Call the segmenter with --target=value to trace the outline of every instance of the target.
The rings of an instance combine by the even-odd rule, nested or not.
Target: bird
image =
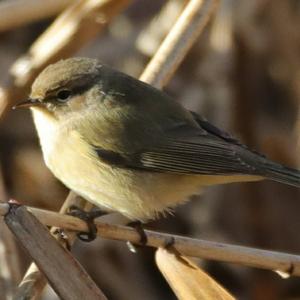
[[[300,171],[269,160],[263,155],[251,150],[229,134],[210,123],[203,117],[186,109],[161,90],[103,64],[96,59],[75,57],[62,60],[48,66],[38,75],[32,85],[30,97],[15,107],[29,107],[32,112],[45,163],[55,176],[69,188],[104,211],[117,211],[131,220],[146,222],[171,212],[178,205],[188,200],[189,196],[200,193],[207,186],[236,182],[257,181],[267,179],[300,188]]]

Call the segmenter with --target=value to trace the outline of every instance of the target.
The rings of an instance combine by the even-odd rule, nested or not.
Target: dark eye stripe
[[[97,80],[98,82],[98,77],[96,76],[91,77],[91,76],[84,75],[84,76],[79,77],[70,81],[62,83],[57,87],[54,89],[48,91],[44,101],[50,102],[54,101],[56,102],[59,91],[67,90],[71,91],[72,96],[77,95],[79,95],[83,93],[89,89],[94,85]]]

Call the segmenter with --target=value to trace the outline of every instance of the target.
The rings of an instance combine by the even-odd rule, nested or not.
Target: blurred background
[[[165,90],[169,94],[187,108],[201,114],[214,124],[230,132],[253,149],[264,153],[272,159],[287,165],[300,168],[300,105],[300,2],[296,0],[223,0],[215,18],[189,53]],[[199,238],[300,254],[300,203],[299,190],[276,183],[259,182],[257,183],[233,184],[209,188],[200,196],[196,196],[187,204],[176,209],[174,215],[151,223],[147,228]],[[131,3],[126,10],[117,15],[105,30],[90,42],[83,45],[74,55],[98,58],[102,62],[138,78],[187,1],[180,0],[162,1],[138,0]],[[6,195],[28,205],[58,211],[69,191],[54,178],[44,165],[36,134],[29,111],[23,110],[13,111],[9,109],[1,114],[0,145],[0,160],[3,185]],[[73,251],[109,299],[121,300],[126,299],[175,299],[174,295],[155,266],[152,249],[140,249],[137,254],[130,253],[124,243],[98,239],[90,244],[76,243]],[[199,264],[239,299],[300,299],[300,278],[281,279],[276,273],[216,262],[198,260]],[[55,16],[16,27],[0,31],[0,86],[4,89],[12,84],[11,67],[19,57],[26,53],[30,46],[47,28],[54,21]],[[25,253],[18,249],[22,275],[30,261]],[[54,293],[47,289],[43,299],[57,299]],[[3,3],[8,1],[0,1],[0,8]]]

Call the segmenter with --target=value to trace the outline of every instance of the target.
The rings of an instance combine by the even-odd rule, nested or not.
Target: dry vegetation
[[[91,207],[71,193],[62,207],[68,192],[51,174],[44,165],[30,115],[27,111],[10,111],[12,104],[26,96],[33,79],[44,66],[60,58],[74,55],[96,57],[105,63],[159,87],[164,87],[167,92],[188,108],[200,113],[215,124],[233,133],[250,146],[287,165],[300,167],[299,153],[300,149],[299,121],[300,85],[299,77],[300,63],[300,4],[294,0],[222,0],[214,18],[213,13],[219,1],[189,1],[109,0],[51,1],[54,6],[40,5],[41,1],[27,0],[0,0],[0,115],[1,120],[0,141],[0,202],[14,197],[24,204],[49,210],[64,212],[70,203],[76,203],[87,209]],[[176,299],[174,293],[181,299],[233,299],[221,286],[222,285],[239,299],[285,299],[300,298],[300,278],[294,277],[284,280],[274,272],[241,266],[250,264],[239,260],[241,253],[232,255],[240,265],[201,260],[195,263],[161,249],[156,253],[156,267],[154,258],[155,248],[141,248],[136,255],[129,252],[125,243],[99,238],[91,244],[75,243],[71,251],[84,268],[80,267],[68,251],[57,248],[58,243],[52,243],[52,260],[61,252],[60,259],[54,262],[73,261],[61,272],[86,272],[92,277],[82,276],[81,285],[91,285],[92,280],[103,290],[91,289],[99,299],[105,294],[108,299]],[[270,182],[235,184],[211,188],[193,201],[177,209],[175,215],[149,224],[149,229],[198,238],[298,254],[300,250],[299,190]],[[17,288],[31,260],[20,245],[34,245],[35,253],[29,251],[57,291],[65,288],[66,294],[60,294],[63,299],[77,299],[67,290],[79,277],[75,275],[64,284],[60,284],[60,274],[53,278],[41,259],[37,241],[50,247],[49,237],[41,227],[42,234],[30,235],[25,239],[20,227],[10,226],[19,239],[16,243],[1,218],[0,223],[0,299],[16,294],[15,299],[21,299],[26,294],[29,298],[58,299],[49,287],[40,295],[46,281],[33,264],[28,272],[31,280]],[[295,256],[293,270],[288,270],[285,264],[279,269],[297,274],[299,257]],[[40,223],[25,212],[25,226]],[[190,10],[173,26],[184,7],[189,2]],[[46,222],[44,216],[41,221],[48,225],[58,225],[57,221]],[[163,40],[172,27],[172,33],[157,51]],[[17,214],[13,224],[22,224]],[[234,261],[228,253],[223,261]],[[201,267],[217,281],[214,281],[197,266]],[[71,244],[75,239],[72,231],[69,235]],[[162,246],[160,242],[151,246]],[[85,226],[78,221],[79,227]],[[181,62],[179,69],[173,74]]]

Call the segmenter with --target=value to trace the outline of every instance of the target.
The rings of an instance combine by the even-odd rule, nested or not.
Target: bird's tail
[[[278,182],[297,187],[300,187],[300,171],[296,169],[290,168],[276,163],[270,162],[269,164],[269,162],[265,164],[265,174],[267,178]]]

